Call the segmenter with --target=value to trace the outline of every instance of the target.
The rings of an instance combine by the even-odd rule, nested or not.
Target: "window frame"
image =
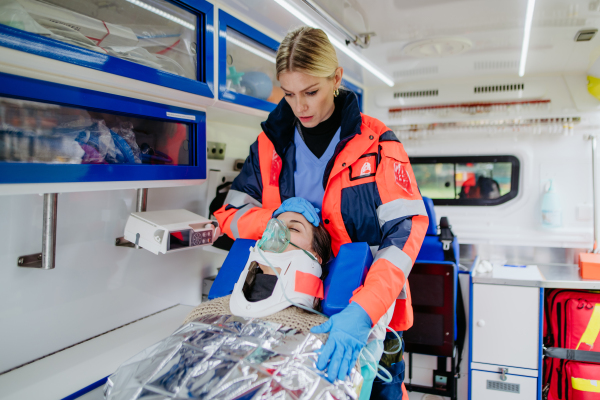
[[[519,191],[520,161],[516,156],[510,155],[486,155],[482,156],[450,156],[428,157],[409,157],[411,166],[422,164],[434,164],[443,163],[447,164],[468,163],[505,162],[510,162],[512,166],[511,169],[511,190],[506,194],[496,199],[436,199],[432,198],[434,205],[455,206],[494,206],[503,204],[517,197]]]

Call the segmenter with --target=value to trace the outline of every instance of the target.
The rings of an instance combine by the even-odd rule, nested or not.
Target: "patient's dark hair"
[[[312,248],[322,260],[321,265],[325,265],[329,260],[331,253],[331,238],[329,234],[322,224],[319,224],[318,228],[313,226],[313,231]]]

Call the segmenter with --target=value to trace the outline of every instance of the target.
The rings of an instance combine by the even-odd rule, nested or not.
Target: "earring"
[[[335,89],[333,93],[334,97],[337,97],[339,94],[339,89]]]

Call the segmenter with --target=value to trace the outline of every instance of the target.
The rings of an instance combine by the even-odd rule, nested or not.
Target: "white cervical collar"
[[[315,297],[311,295],[295,292],[296,271],[313,275],[320,279],[322,271],[320,264],[309,257],[300,249],[282,253],[267,253],[261,251],[262,256],[256,247],[251,247],[249,258],[234,288],[230,301],[231,313],[237,316],[259,318],[271,315],[292,305],[284,296],[284,290],[290,300],[301,305],[312,308],[314,304]],[[263,256],[270,262],[272,266],[281,269],[278,280],[271,295],[266,299],[255,302],[249,302],[243,292],[243,287],[253,261],[267,266]]]

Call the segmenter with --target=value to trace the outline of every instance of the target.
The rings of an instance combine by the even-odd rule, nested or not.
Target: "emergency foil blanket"
[[[334,384],[327,381],[324,373],[316,369],[317,351],[323,343],[312,334],[303,334],[293,329],[259,319],[245,318],[228,315],[207,315],[184,325],[167,338],[145,350],[123,364],[109,377],[104,389],[105,398],[109,400],[132,400],[195,399],[244,400],[357,399],[364,379],[355,367],[345,381],[336,380]]]

